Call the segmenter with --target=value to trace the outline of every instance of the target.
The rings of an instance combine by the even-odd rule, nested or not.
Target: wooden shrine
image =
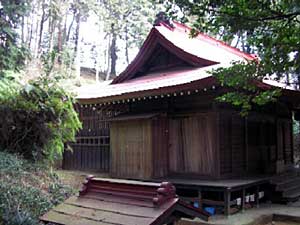
[[[188,183],[188,180],[194,180],[197,191],[205,186],[201,181],[207,181],[254,178],[252,184],[259,184],[267,178],[270,182],[272,176],[285,173],[293,168],[293,153],[292,117],[294,111],[300,111],[300,92],[282,88],[282,95],[277,102],[261,107],[255,107],[247,117],[241,117],[237,108],[215,101],[216,97],[230,90],[221,86],[209,71],[222,67],[228,67],[232,61],[246,61],[257,60],[256,56],[244,53],[204,34],[200,33],[194,38],[189,38],[190,28],[174,21],[172,25],[162,22],[157,22],[150,32],[139,53],[129,66],[109,84],[90,87],[81,89],[77,98],[79,103],[77,107],[84,127],[77,137],[74,153],[65,153],[64,164],[65,169],[83,169],[104,172],[115,178],[143,180],[176,180],[175,185]],[[300,178],[299,185],[286,194],[286,198],[300,195]],[[276,87],[259,81],[254,81],[258,88],[268,90]],[[242,192],[251,187],[251,183],[246,185],[242,181],[236,190]],[[225,194],[223,200],[229,196]]]

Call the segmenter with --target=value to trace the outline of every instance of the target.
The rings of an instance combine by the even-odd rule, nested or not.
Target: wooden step
[[[276,190],[279,191],[284,191],[284,190],[294,186],[300,185],[300,177],[296,177],[296,178],[289,179],[278,183],[274,185],[276,185]]]
[[[276,176],[271,179],[271,184],[276,184],[284,182],[287,180],[292,180],[290,179],[298,178],[299,176],[297,172],[291,172],[282,174]]]
[[[281,203],[286,203],[295,201],[299,199],[300,197],[300,176],[299,171],[293,170],[273,177],[271,180],[272,188],[273,191],[271,197],[272,202]]]
[[[299,192],[300,194],[300,184],[299,184],[295,186],[293,186],[284,190],[283,193],[283,197],[289,196],[290,195],[294,195],[292,194],[297,193]]]
[[[294,202],[299,200],[300,198],[300,190],[298,190],[298,191],[291,194],[285,196],[284,198],[286,201],[287,202]]]

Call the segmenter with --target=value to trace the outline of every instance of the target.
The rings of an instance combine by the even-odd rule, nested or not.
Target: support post
[[[230,214],[230,209],[231,197],[231,193],[230,188],[227,188],[224,192],[224,212],[225,216],[229,216]]]
[[[255,196],[255,200],[256,208],[259,208],[259,185],[256,186]]]
[[[242,197],[241,202],[242,212],[246,211],[245,210],[245,198],[246,190],[244,187],[242,190]]]
[[[200,188],[198,191],[198,197],[199,209],[201,209],[202,211],[203,207],[202,196],[202,191]]]

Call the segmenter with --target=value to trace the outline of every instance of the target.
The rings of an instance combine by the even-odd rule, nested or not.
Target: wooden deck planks
[[[92,192],[87,194],[84,197],[86,198],[93,199],[101,201],[118,203],[121,204],[128,205],[129,207],[133,205],[137,206],[153,208],[153,204],[152,202],[139,200],[133,199],[128,200],[128,199],[122,197],[103,194],[95,193]]]
[[[61,213],[53,211],[51,211],[49,212],[40,218],[42,221],[66,225],[106,225],[109,224],[104,222],[98,221],[94,221],[89,219],[78,217],[79,216],[75,217],[74,216]]]
[[[264,177],[260,178],[255,178],[235,179],[230,179],[210,180],[203,180],[189,179],[173,178],[169,178],[168,181],[178,186],[182,185],[187,186],[207,187],[226,188],[235,188],[243,186],[254,185],[257,183],[263,182],[268,180],[268,177]]]
[[[152,218],[160,215],[161,211],[162,211],[161,208],[155,208],[149,209],[149,207],[141,207],[134,205],[130,205],[130,208],[128,205],[112,202],[106,202],[82,197],[80,198],[72,197],[65,201],[65,204],[88,208],[92,208],[96,210],[108,211],[113,212],[118,212],[119,214],[126,215],[132,215],[147,218]],[[145,210],[147,210],[147,214],[145,214]]]
[[[79,206],[72,205],[66,204],[63,203],[53,209],[53,211],[61,214],[68,215],[72,216],[76,218],[82,218],[94,221],[109,223],[116,224],[139,225],[146,224],[150,224],[153,219],[153,218],[142,217],[133,215],[128,215],[120,214],[118,210],[114,211],[115,212],[104,211],[96,209],[86,208]]]

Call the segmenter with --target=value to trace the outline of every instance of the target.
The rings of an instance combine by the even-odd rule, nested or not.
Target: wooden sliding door
[[[129,121],[112,122],[111,126],[111,172],[112,176],[120,178],[128,178],[141,179],[150,178],[153,172],[152,161],[152,144],[151,137],[152,133],[150,120],[133,120]]]
[[[170,160],[169,164],[171,173],[185,173],[203,175],[210,175],[214,174],[215,166],[214,150],[216,145],[215,139],[215,130],[216,128],[215,123],[215,119],[212,115],[206,114],[201,115],[179,118],[175,118],[170,120],[169,138],[170,142],[169,148]]]

